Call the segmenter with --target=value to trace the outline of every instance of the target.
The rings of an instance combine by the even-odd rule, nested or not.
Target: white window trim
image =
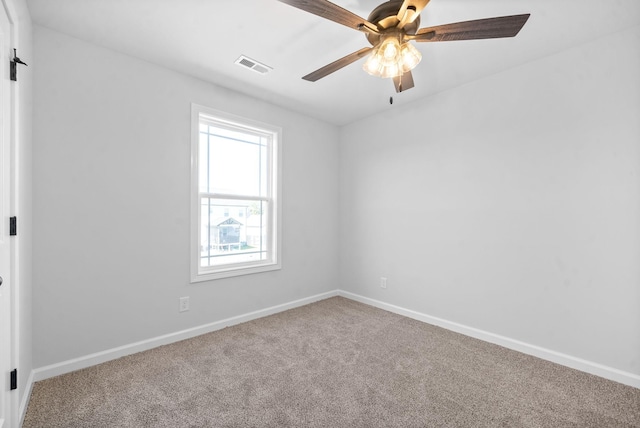
[[[281,269],[281,257],[282,252],[281,241],[282,194],[281,189],[282,128],[192,103],[191,110],[191,220],[190,260],[191,283],[207,281],[237,276],[277,270]],[[201,114],[207,115],[219,120],[242,124],[247,127],[254,127],[259,130],[271,132],[274,136],[272,143],[273,168],[275,172],[272,185],[273,201],[273,212],[268,213],[271,224],[273,241],[271,243],[273,258],[260,264],[253,262],[246,264],[239,263],[221,268],[213,272],[201,272],[199,261],[200,255],[200,237],[199,230],[201,210],[200,203],[198,167],[199,153],[199,127]]]

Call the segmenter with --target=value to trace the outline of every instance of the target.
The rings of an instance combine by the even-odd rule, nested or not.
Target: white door
[[[10,392],[10,372],[12,368],[12,315],[11,292],[11,245],[9,231],[11,177],[11,154],[10,150],[11,128],[11,83],[9,73],[9,66],[11,37],[9,20],[4,5],[0,1],[0,164],[0,276],[2,280],[0,287],[0,376],[2,380],[0,388],[0,428],[12,428],[12,402],[12,392]]]

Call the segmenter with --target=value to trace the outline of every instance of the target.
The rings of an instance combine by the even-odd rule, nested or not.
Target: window
[[[281,132],[279,128],[234,116],[194,104],[192,110],[192,205],[191,258],[192,268],[191,281],[195,282],[266,271],[280,268],[279,249],[279,213],[280,209],[279,174],[279,145]]]

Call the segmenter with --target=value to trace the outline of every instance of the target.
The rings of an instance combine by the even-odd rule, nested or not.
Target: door
[[[9,230],[9,219],[11,211],[10,203],[11,177],[11,108],[12,104],[11,95],[11,84],[9,72],[9,66],[11,39],[11,28],[4,4],[0,1],[0,166],[0,276],[2,280],[0,287],[0,377],[2,381],[0,387],[0,428],[12,428],[13,412],[13,399],[10,389],[10,372],[12,368],[12,326],[11,273],[11,244]]]

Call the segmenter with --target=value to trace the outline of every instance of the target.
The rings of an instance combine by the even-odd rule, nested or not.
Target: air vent
[[[258,62],[252,59],[242,55],[235,62],[235,64],[239,65],[246,68],[250,69],[260,74],[266,74],[274,69],[264,64]]]

